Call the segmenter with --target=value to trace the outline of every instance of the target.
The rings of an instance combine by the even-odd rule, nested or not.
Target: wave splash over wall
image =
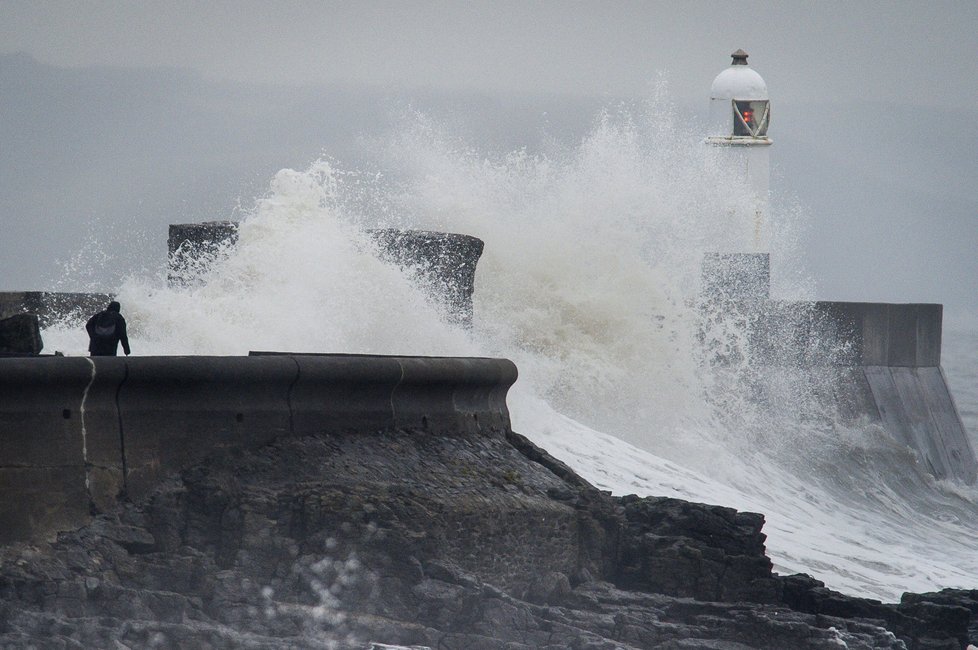
[[[662,494],[761,512],[767,516],[768,551],[781,573],[806,572],[847,593],[893,600],[902,592],[978,585],[978,554],[973,551],[968,523],[978,517],[978,492],[933,480],[919,467],[915,457],[874,426],[845,426],[824,398],[830,379],[790,363],[757,359],[746,336],[755,313],[740,319],[721,319],[700,296],[701,264],[704,253],[750,251],[753,224],[743,217],[751,199],[732,171],[670,112],[655,104],[601,114],[579,145],[540,152],[481,152],[419,115],[371,151],[375,167],[352,171],[322,160],[303,171],[281,170],[241,224],[237,245],[222,252],[190,287],[170,287],[158,279],[129,279],[119,291],[137,354],[245,354],[250,350],[392,354],[505,356],[518,364],[521,378],[509,395],[514,427],[599,486],[619,493]],[[366,229],[378,226],[463,232],[486,241],[476,280],[474,328],[465,330],[451,324],[407,273],[382,262]],[[796,262],[804,211],[784,204],[773,209],[772,294],[785,299],[811,298],[813,286]],[[49,330],[44,339],[59,349],[84,349],[75,331]],[[790,320],[811,317],[802,309],[781,316]],[[845,346],[826,331],[825,347]]]

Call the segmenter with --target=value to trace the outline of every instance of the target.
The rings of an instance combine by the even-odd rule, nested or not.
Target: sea
[[[781,363],[775,371],[753,356],[748,330],[752,315],[730,318],[701,296],[703,254],[754,250],[756,229],[753,197],[715,151],[677,120],[652,109],[600,114],[581,142],[540,147],[540,151],[486,151],[419,116],[382,141],[368,142],[370,162],[350,168],[326,156],[302,169],[279,170],[242,218],[237,245],[221,250],[178,286],[167,283],[166,272],[135,272],[117,287],[135,355],[241,355],[250,350],[507,357],[518,365],[520,377],[508,396],[513,426],[599,487],[617,494],[663,495],[764,513],[768,552],[779,574],[806,573],[847,594],[894,601],[905,591],[922,592],[949,587],[978,588],[978,488],[929,476],[913,451],[892,440],[876,424],[840,419],[803,364]],[[416,271],[383,263],[367,230],[378,226],[469,233],[486,242],[476,279],[473,327],[458,326],[423,286]],[[772,296],[801,302],[817,296],[816,284],[799,260],[809,216],[803,206],[773,196],[764,228],[771,259]],[[978,330],[946,330],[942,364],[962,418],[978,449]],[[78,321],[65,322],[44,330],[45,350],[84,355],[87,341]]]

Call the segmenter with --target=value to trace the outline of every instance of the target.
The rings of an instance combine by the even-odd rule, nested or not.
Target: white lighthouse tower
[[[705,141],[718,149],[722,164],[737,171],[749,194],[748,204],[735,210],[745,210],[746,214],[730,211],[738,223],[752,224],[750,233],[744,233],[752,242],[747,250],[705,253],[703,261],[703,294],[712,300],[755,300],[768,298],[770,285],[770,224],[768,220],[769,163],[768,149],[772,142],[767,133],[770,120],[770,107],[767,87],[760,75],[747,65],[747,52],[738,50],[732,54],[732,63],[713,80],[710,99],[710,135]]]
[[[744,182],[752,193],[753,252],[767,252],[770,240],[770,225],[767,220],[769,181],[769,164],[768,149],[772,142],[767,133],[770,120],[770,105],[767,87],[762,77],[747,64],[747,52],[739,49],[732,55],[732,63],[713,80],[710,97],[710,134],[707,143],[724,149],[723,155],[731,165],[742,170]]]

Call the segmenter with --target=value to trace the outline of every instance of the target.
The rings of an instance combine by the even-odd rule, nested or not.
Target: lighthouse
[[[710,132],[705,142],[718,149],[720,163],[733,170],[748,192],[749,200],[729,212],[739,223],[750,224],[750,233],[744,233],[748,249],[705,253],[703,261],[703,294],[713,300],[763,300],[769,298],[770,280],[770,224],[768,220],[769,161],[768,150],[773,141],[767,136],[771,113],[766,82],[747,63],[748,54],[739,48],[732,56],[732,64],[714,78],[710,95]]]
[[[718,74],[712,84],[710,95],[710,133],[705,142],[722,149],[722,158],[733,168],[739,171],[752,196],[750,221],[753,225],[752,237],[754,252],[767,252],[770,239],[768,217],[769,163],[768,150],[773,141],[767,136],[771,113],[767,86],[763,79],[747,62],[748,54],[740,49],[733,53],[731,65]]]

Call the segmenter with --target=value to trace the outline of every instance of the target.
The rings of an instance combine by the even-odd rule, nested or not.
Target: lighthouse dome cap
[[[732,54],[733,62],[714,79],[711,89],[711,100],[729,100],[733,99],[746,100],[765,100],[769,99],[767,87],[762,77],[747,64],[747,53],[742,50],[738,50]]]

